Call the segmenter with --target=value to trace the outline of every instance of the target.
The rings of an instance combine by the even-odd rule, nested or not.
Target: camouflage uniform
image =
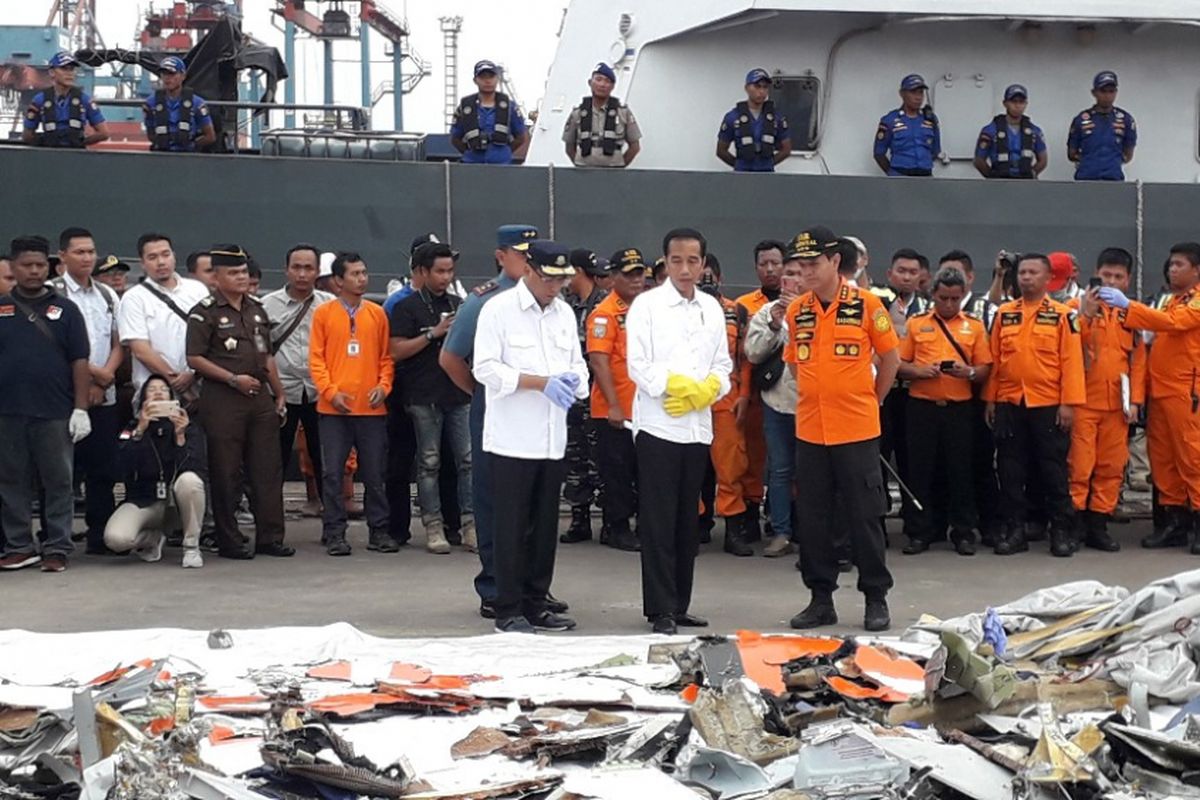
[[[577,401],[568,412],[568,439],[566,451],[567,473],[562,496],[572,508],[572,526],[563,539],[575,541],[591,538],[590,508],[593,503],[599,503],[602,489],[596,457],[598,442],[597,432],[590,422],[590,398]],[[586,319],[608,293],[597,286],[585,300],[568,290],[563,297],[575,313],[581,346],[586,353]]]

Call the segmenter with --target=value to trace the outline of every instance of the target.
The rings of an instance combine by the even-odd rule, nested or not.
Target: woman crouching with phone
[[[106,546],[118,553],[132,552],[146,562],[161,560],[166,531],[182,526],[184,551],[182,561],[183,568],[198,568],[204,565],[198,546],[205,503],[205,488],[198,472],[202,467],[203,452],[198,432],[190,427],[188,414],[181,408],[166,378],[153,374],[144,382],[136,407],[140,409],[136,420],[120,436],[119,455],[126,492],[125,500],[108,521],[104,535]]]

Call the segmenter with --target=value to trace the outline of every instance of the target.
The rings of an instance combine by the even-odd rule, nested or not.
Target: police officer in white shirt
[[[492,493],[498,500],[494,509],[495,631],[504,632],[564,631],[576,627],[573,619],[547,610],[546,603],[554,572],[560,492],[565,475],[566,415],[574,401],[588,396],[588,370],[580,349],[575,315],[559,294],[574,272],[567,248],[548,240],[532,240],[526,252],[528,264],[520,282],[482,307],[475,333],[473,375],[487,389],[482,445],[492,458]]]
[[[148,376],[155,373],[167,377],[174,391],[188,403],[198,398],[194,372],[187,366],[186,345],[188,311],[210,294],[208,288],[199,281],[177,275],[175,257],[171,240],[165,234],[147,233],[138,238],[138,250],[145,275],[141,282],[124,293],[118,314],[118,327],[122,344],[128,346],[134,359],[132,373],[136,397]]]
[[[633,423],[639,480],[638,528],[642,543],[641,557],[644,612],[656,633],[675,634],[678,626],[705,627],[708,621],[689,614],[695,560],[699,544],[698,502],[713,436],[710,406],[730,390],[731,359],[729,355],[724,312],[717,299],[695,288],[704,268],[708,248],[702,234],[690,228],[670,230],[663,242],[667,280],[634,299],[626,319],[629,375],[638,388],[633,405]]]

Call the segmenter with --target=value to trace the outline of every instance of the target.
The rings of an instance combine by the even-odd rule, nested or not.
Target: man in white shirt
[[[303,424],[306,447],[316,475],[317,501],[305,504],[301,512],[306,516],[320,516],[323,466],[316,405],[318,395],[311,374],[308,355],[313,313],[317,307],[333,299],[333,295],[315,288],[319,265],[320,252],[311,244],[297,244],[286,253],[285,262],[287,282],[285,286],[264,296],[261,301],[271,325],[271,348],[287,402],[286,420],[280,432],[282,463],[285,473],[289,465],[299,425]]]
[[[84,228],[71,227],[64,230],[59,236],[59,257],[64,273],[49,282],[58,293],[76,304],[84,317],[90,347],[89,370],[92,385],[87,390],[92,433],[74,447],[74,483],[86,483],[85,519],[87,528],[87,553],[102,554],[106,552],[103,536],[105,525],[115,510],[113,487],[117,478],[116,451],[121,426],[126,421],[118,418],[115,393],[116,372],[122,361],[123,354],[117,335],[116,319],[119,299],[113,290],[93,279],[92,274],[97,262],[96,246],[92,234]]]
[[[656,633],[675,634],[678,626],[705,627],[708,621],[689,614],[695,559],[699,543],[698,502],[713,436],[711,406],[730,390],[731,359],[729,355],[724,313],[718,301],[695,287],[703,272],[708,246],[700,232],[682,227],[668,232],[663,243],[667,279],[632,302],[626,321],[629,375],[638,388],[633,403],[633,425],[639,477],[638,527],[642,543],[641,557],[644,612]]]
[[[574,313],[558,295],[573,273],[568,249],[549,240],[533,240],[526,251],[528,266],[518,285],[496,297],[481,309],[474,339],[473,375],[487,390],[482,445],[492,458],[492,495],[499,499],[494,509],[495,631],[504,632],[564,631],[575,628],[574,620],[547,610],[547,598],[553,576],[557,538],[559,498],[564,477],[568,408],[588,394],[588,371],[581,352]]]
[[[210,292],[200,281],[177,276],[175,256],[170,238],[164,234],[146,233],[138,239],[138,249],[144,274],[143,280],[124,294],[118,313],[118,326],[121,343],[129,347],[134,360],[132,375],[136,397],[147,378],[153,373],[166,377],[177,394],[190,406],[198,397],[194,373],[186,364],[187,313]]]

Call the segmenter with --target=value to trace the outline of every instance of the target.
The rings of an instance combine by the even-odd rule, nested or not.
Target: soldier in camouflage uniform
[[[596,458],[598,439],[596,430],[590,423],[589,399],[575,402],[568,412],[568,441],[566,450],[567,472],[563,494],[571,509],[571,523],[568,531],[560,536],[561,543],[573,543],[591,539],[591,505],[599,502],[599,495],[602,490]],[[570,262],[576,269],[575,275],[564,291],[564,298],[575,312],[581,347],[586,350],[586,319],[608,293],[597,284],[596,279],[609,269],[607,264],[602,267],[593,251],[583,249],[571,250]],[[601,540],[606,540],[605,531],[601,532]]]

